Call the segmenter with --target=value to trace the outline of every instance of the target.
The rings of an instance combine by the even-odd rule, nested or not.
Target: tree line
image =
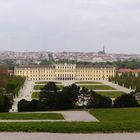
[[[57,87],[54,82],[50,82],[42,88],[42,92],[40,93],[39,98],[38,100],[27,101],[23,99],[18,104],[18,111],[22,112],[31,111],[42,111],[59,110],[63,110],[87,108],[103,108],[122,107],[135,107],[139,106],[135,98],[132,94],[125,94],[117,98],[116,98],[114,102],[108,97],[103,96],[96,93],[95,91],[89,90],[84,87],[82,89],[78,86],[75,84],[70,85],[63,88],[61,92]]]
[[[2,66],[0,66],[0,112],[8,112],[11,107],[12,101],[13,103],[13,98],[16,96],[18,96],[18,93],[20,89],[23,85],[25,80],[26,79],[19,76],[9,75],[7,72],[7,71],[6,67]]]
[[[130,89],[134,89],[136,92],[140,92],[140,74],[137,76],[134,74],[130,72],[129,73],[125,73],[120,75],[117,73],[115,77],[113,77],[109,78],[109,81],[114,82],[114,83],[119,85],[122,86],[123,86]]]

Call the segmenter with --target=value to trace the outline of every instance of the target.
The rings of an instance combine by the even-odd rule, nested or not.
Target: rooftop
[[[86,68],[87,66],[87,68],[91,67],[102,68],[113,68],[113,66],[111,65],[105,65],[91,64],[77,64],[76,63],[76,68],[84,68],[82,67]],[[18,68],[55,68],[55,64],[50,65],[50,64],[46,65],[22,65],[16,67]],[[63,64],[61,64],[65,66],[67,65]],[[75,65],[75,64],[71,64],[71,65]]]
[[[135,73],[139,73],[140,71],[140,69],[131,69],[121,68],[123,69],[119,69],[118,72],[123,73],[129,73],[130,72]]]

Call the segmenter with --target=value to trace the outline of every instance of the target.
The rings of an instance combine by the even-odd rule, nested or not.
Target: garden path
[[[0,133],[0,140],[10,140],[8,139],[13,140],[94,140],[92,139],[97,140],[119,140],[117,139],[122,140],[139,140],[140,138],[140,133],[124,133],[108,134],[70,134],[54,133],[9,133],[3,132],[5,133]]]
[[[18,106],[18,102],[23,99],[30,101],[33,99],[31,97],[34,84],[34,82],[32,81],[28,81],[26,80],[24,84],[23,88],[21,88],[19,92],[19,96],[14,98],[14,101],[11,109],[10,112],[17,112],[18,111],[17,106]]]

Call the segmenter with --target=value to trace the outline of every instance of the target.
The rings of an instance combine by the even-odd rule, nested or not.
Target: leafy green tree
[[[64,87],[63,90],[63,94],[64,92],[66,97],[67,95],[73,107],[75,107],[75,105],[78,100],[78,96],[80,91],[80,87],[75,84],[72,84],[72,85]]]
[[[0,112],[8,112],[11,107],[11,102],[9,98],[5,95],[4,96],[1,89],[0,94]]]
[[[2,92],[0,92],[0,111],[1,113],[4,109],[4,97]]]
[[[44,86],[41,90],[44,91],[53,92],[57,92],[58,89],[59,91],[59,89],[54,82],[50,82]]]
[[[4,102],[3,103],[4,109],[3,107],[4,112],[9,112],[10,108],[11,110],[12,104],[9,98],[7,98],[9,97],[5,95],[4,98]]]
[[[108,97],[102,96],[98,94],[97,94],[93,91],[91,91],[90,95],[91,93],[91,95],[90,99],[88,103],[87,108],[108,108],[112,107],[112,100]]]
[[[30,108],[30,102],[25,100],[26,99],[22,99],[19,103],[18,101],[18,111],[20,112],[24,112],[32,110]]]
[[[125,94],[121,95],[121,96],[116,98],[114,101],[114,107],[137,107],[138,105],[138,104],[135,98],[132,94]]]
[[[41,92],[40,95],[39,101],[43,104],[41,105],[45,108],[42,110],[57,110],[72,109],[74,108],[76,103],[78,99],[78,97],[79,89],[81,88],[77,87],[74,83],[73,85],[66,87],[64,87],[62,91],[53,90],[53,93],[52,91],[52,87],[51,90],[47,90],[46,92]],[[55,87],[54,89],[56,89]]]

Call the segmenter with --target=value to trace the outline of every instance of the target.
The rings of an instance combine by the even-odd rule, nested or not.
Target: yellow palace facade
[[[17,75],[22,76],[27,78],[27,80],[31,80],[35,81],[42,80],[82,80],[86,81],[97,80],[108,80],[109,78],[110,77],[115,76],[116,72],[116,68],[110,65],[93,65],[95,64],[87,65],[71,64],[63,63],[65,64],[61,64],[43,65],[33,65],[21,66],[15,67],[14,74]]]

